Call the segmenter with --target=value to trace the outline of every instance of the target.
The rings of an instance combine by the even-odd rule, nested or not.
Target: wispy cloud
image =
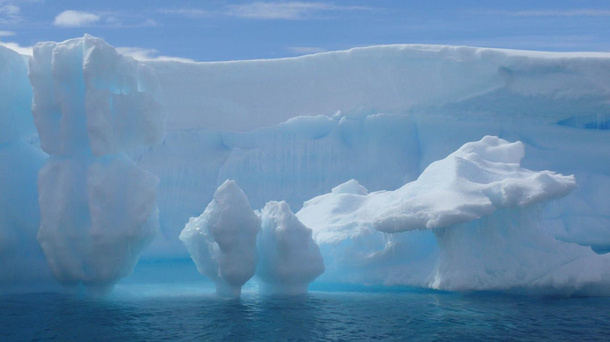
[[[516,35],[512,36],[495,37],[469,40],[460,40],[451,43],[454,44],[484,47],[488,47],[545,51],[594,51],[596,48],[596,43],[597,37],[589,35]]]
[[[20,16],[21,8],[13,4],[6,4],[2,5],[0,4],[0,24],[16,24],[22,20],[21,14]]]
[[[86,12],[70,10],[66,10],[57,15],[54,21],[54,25],[60,27],[87,27],[92,26],[107,27],[122,28],[145,27],[157,26],[158,24],[154,19],[146,17],[140,14],[134,14],[121,11],[91,12]]]
[[[15,32],[11,31],[0,31],[0,37],[4,37],[13,36],[15,35]]]
[[[148,18],[142,22],[140,26],[149,27],[156,26],[158,25],[157,21],[154,20],[150,18]]]
[[[534,17],[559,16],[568,17],[582,16],[593,17],[606,17],[610,16],[610,10],[586,9],[573,9],[571,10],[529,10],[513,12],[509,13],[515,16]]]
[[[302,47],[288,47],[287,50],[292,53],[300,55],[311,54],[326,52],[327,50],[323,48],[317,47],[306,47],[300,46]]]
[[[158,9],[158,13],[169,15],[177,15],[185,17],[198,18],[216,16],[226,16],[257,20],[299,20],[316,18],[323,15],[334,12],[357,11],[367,11],[376,10],[375,8],[363,6],[350,6],[338,5],[328,2],[283,1],[268,2],[262,1],[256,1],[234,5],[227,5],[217,9],[209,10],[198,8]]]
[[[159,9],[157,12],[164,14],[175,15],[190,17],[204,17],[209,16],[212,14],[210,12],[202,9],[188,9],[183,8],[179,9]]]
[[[610,10],[600,9],[580,9],[558,10],[538,9],[533,10],[510,11],[494,10],[475,10],[467,11],[468,13],[480,15],[499,15],[521,17],[610,17]]]
[[[195,62],[191,59],[178,57],[174,57],[159,55],[159,51],[155,49],[147,49],[135,47],[116,47],[117,51],[122,54],[130,56],[137,60],[144,61],[168,61],[191,62]]]
[[[341,6],[323,2],[301,2],[296,1],[292,2],[254,2],[246,4],[228,6],[225,15],[251,19],[270,20],[297,20],[311,18],[320,13],[335,11],[354,11],[371,10],[374,8],[361,6]]]
[[[78,27],[89,26],[101,20],[101,16],[93,13],[78,11],[71,10],[67,10],[62,12],[55,17],[54,24],[55,26],[64,27]]]

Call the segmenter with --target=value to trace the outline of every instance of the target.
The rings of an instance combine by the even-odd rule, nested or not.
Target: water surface
[[[246,288],[242,298],[235,300],[218,298],[213,295],[211,286],[184,286],[161,284],[138,285],[129,284],[118,286],[110,298],[94,299],[76,295],[48,293],[36,294],[17,294],[0,296],[0,341],[139,341],[162,340],[270,341],[351,340],[484,341],[494,340],[511,341],[534,341],[541,340],[564,341],[601,341],[610,339],[610,298],[568,298],[490,294],[463,294],[407,289],[351,289],[347,293],[320,286],[308,295],[294,298],[260,297],[252,287]]]

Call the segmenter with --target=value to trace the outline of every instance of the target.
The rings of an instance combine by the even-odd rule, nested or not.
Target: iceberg
[[[157,143],[163,138],[164,121],[160,106],[156,100],[158,87],[153,71],[129,57],[122,56],[100,39],[89,36],[60,43],[41,43],[36,45],[29,63],[29,77],[33,89],[32,112],[39,135],[41,149],[51,155],[39,172],[38,185],[41,220],[37,237],[51,269],[59,282],[73,287],[83,284],[90,293],[101,294],[109,292],[117,281],[131,273],[145,247],[150,243],[158,228],[158,210],[156,204],[157,177],[141,169],[124,153],[130,149]]]
[[[213,199],[200,216],[195,218],[191,218],[180,234],[180,239],[187,248],[200,273],[211,279],[216,285],[217,294],[230,297],[239,297],[241,293],[241,287],[255,274],[258,258],[256,247],[256,239],[261,227],[261,220],[253,211],[244,192],[240,189],[234,181],[227,180],[215,191]]]
[[[202,63],[169,61],[136,61],[120,54],[102,40],[87,35],[82,38],[37,44],[30,59],[0,47],[0,188],[0,286],[25,288],[23,283],[50,284],[83,285],[91,292],[104,293],[132,270],[140,257],[148,261],[187,260],[192,252],[179,238],[190,217],[198,217],[226,179],[234,179],[248,196],[248,212],[275,203],[260,213],[259,233],[248,233],[244,270],[216,264],[220,286],[233,296],[249,277],[275,292],[299,288],[301,293],[310,281],[366,284],[407,285],[454,290],[538,290],[553,293],[600,294],[607,287],[607,254],[610,249],[610,206],[606,205],[610,184],[610,121],[610,55],[606,53],[557,53],[427,45],[372,46],[285,59]],[[290,248],[304,253],[295,259],[271,247],[293,234],[302,238]],[[292,274],[282,273],[274,251],[291,267]],[[300,257],[309,258],[311,269],[295,267]],[[298,286],[274,280],[291,278],[303,276]],[[324,273],[316,277],[320,269],[315,244],[324,262]],[[283,236],[282,222],[295,229]],[[223,244],[214,238],[200,245]]]
[[[0,128],[0,293],[4,291],[23,291],[27,289],[39,289],[40,284],[48,282],[52,277],[48,268],[42,251],[36,240],[40,218],[36,183],[38,171],[43,165],[46,155],[30,143],[35,131],[30,111],[32,91],[27,75],[27,60],[13,51],[0,45]]]
[[[523,141],[528,151],[521,165],[532,170],[549,170],[577,176],[580,186],[569,196],[560,199],[543,213],[544,227],[563,240],[593,247],[598,251],[610,250],[609,209],[597,193],[610,192],[610,163],[601,157],[609,147],[608,112],[610,56],[606,53],[560,53],[427,45],[393,45],[369,47],[275,60],[190,63],[152,61],[144,62],[158,74],[168,117],[168,133],[163,143],[149,150],[131,154],[139,165],[160,177],[159,195],[161,238],[155,241],[144,257],[149,259],[189,257],[176,237],[189,217],[196,216],[210,200],[215,189],[226,179],[235,179],[248,195],[253,207],[261,208],[270,200],[285,200],[296,213],[304,202],[350,179],[356,179],[370,191],[393,190],[416,179],[429,164],[445,157],[467,143],[491,135],[512,141]]]
[[[542,228],[541,214],[545,203],[568,194],[577,186],[573,176],[565,176],[549,171],[536,172],[522,168],[520,164],[524,156],[524,145],[520,142],[510,143],[497,137],[487,136],[477,142],[468,143],[444,159],[433,163],[415,180],[396,190],[367,193],[363,191],[340,191],[344,189],[362,189],[354,179],[334,188],[332,192],[307,201],[297,215],[301,221],[314,228],[314,238],[320,244],[330,245],[321,249],[333,254],[328,260],[338,260],[335,269],[342,271],[344,260],[364,259],[370,263],[377,263],[378,255],[394,251],[397,241],[403,243],[410,238],[403,236],[417,230],[433,232],[438,248],[435,265],[426,272],[420,269],[415,279],[403,270],[403,279],[387,271],[384,283],[425,286],[437,289],[466,291],[481,290],[495,290],[552,291],[566,293],[589,293],[607,294],[610,283],[610,255],[598,255],[589,248],[557,240]],[[346,241],[378,241],[378,244],[361,245],[359,250],[343,247]],[[420,246],[426,244],[420,235],[412,239],[421,239]],[[379,269],[389,262],[383,258]],[[385,233],[391,236],[381,240],[380,235]],[[407,265],[412,261],[407,259],[400,262]]]
[[[303,225],[293,213],[286,202],[277,202],[273,201],[267,203],[261,212],[262,225],[257,244],[260,260],[256,274],[260,281],[261,292],[274,294],[291,295],[307,293],[308,285],[324,272],[324,263],[318,247],[312,238],[312,230]]]

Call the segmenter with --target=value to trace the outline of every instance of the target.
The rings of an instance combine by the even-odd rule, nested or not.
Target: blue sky
[[[288,57],[317,52],[371,45],[413,43],[465,45],[551,51],[610,51],[610,1],[589,0],[525,1],[455,1],[365,0],[343,1],[268,1],[109,0],[98,1],[54,0],[0,0],[0,42],[25,52],[36,42],[49,40],[58,41],[81,36],[86,32],[103,38],[109,43],[141,58],[163,58],[167,56],[206,61]]]

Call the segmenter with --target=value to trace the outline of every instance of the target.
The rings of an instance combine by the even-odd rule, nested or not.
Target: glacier
[[[191,217],[198,217],[227,178],[236,181],[246,195],[250,207],[271,214],[267,202],[278,203],[274,213],[287,220],[295,210],[304,244],[311,229],[326,271],[315,281],[380,285],[409,285],[461,291],[476,290],[540,291],[547,293],[607,294],[608,286],[607,253],[610,249],[610,115],[610,53],[558,53],[428,45],[373,46],[286,59],[221,62],[136,61],[120,54],[100,39],[87,36],[60,43],[39,43],[30,58],[0,47],[0,93],[5,100],[0,101],[0,290],[46,284],[82,284],[93,292],[107,292],[133,269],[140,257],[147,262],[189,259],[191,254],[178,237]],[[487,136],[504,148],[479,156],[492,166],[501,161],[510,172],[496,174],[498,183],[484,197],[470,196],[459,182],[448,186],[457,198],[442,209],[462,214],[423,230],[419,216],[416,230],[406,231],[405,207],[398,194],[428,174],[440,177],[426,183],[446,186],[451,178],[445,166],[433,174],[429,169]],[[341,199],[341,205],[321,216],[305,217],[320,196]],[[323,229],[329,221],[343,219],[371,223],[356,229],[342,228],[341,233]],[[361,204],[382,195],[397,198],[379,210]],[[538,185],[526,192],[519,180],[500,180],[514,171]],[[476,206],[460,212],[459,204],[471,198]],[[366,209],[376,213],[375,220],[361,220]],[[258,250],[259,266],[266,265],[266,251]],[[319,268],[315,268],[303,283],[313,280]],[[249,269],[261,283],[260,270]],[[507,202],[497,207],[500,193]],[[433,197],[427,210],[437,209]]]

